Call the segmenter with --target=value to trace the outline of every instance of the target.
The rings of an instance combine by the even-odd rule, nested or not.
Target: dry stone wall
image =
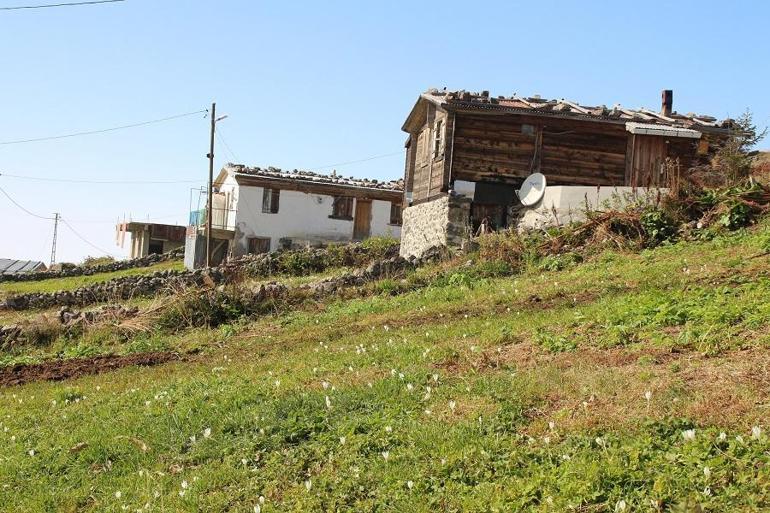
[[[95,303],[150,296],[157,294],[161,290],[220,283],[224,280],[225,274],[220,268],[190,271],[160,271],[145,275],[123,277],[71,290],[65,290],[49,293],[31,293],[12,296],[6,299],[4,303],[0,303],[0,309],[18,310],[48,308],[56,306],[83,306]]]
[[[46,271],[30,273],[12,274],[0,274],[0,282],[10,282],[37,281],[49,279],[77,276],[84,276],[117,271],[134,268],[148,267],[157,263],[172,260],[182,259],[184,252],[184,248],[178,248],[164,254],[151,254],[140,258],[118,261],[106,264],[89,267],[83,266],[74,266],[68,267],[55,271]]]

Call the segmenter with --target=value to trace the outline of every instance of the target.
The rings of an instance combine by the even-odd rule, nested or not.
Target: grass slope
[[[361,511],[694,511],[696,503],[706,511],[763,511],[770,507],[770,440],[764,431],[770,395],[770,356],[766,351],[770,326],[768,240],[763,227],[701,243],[672,245],[636,254],[607,253],[555,272],[531,269],[514,278],[476,279],[478,266],[460,267],[429,287],[404,294],[334,302],[206,332],[205,352],[194,361],[146,369],[132,368],[64,383],[38,383],[0,391],[0,508],[9,511],[256,511]],[[203,336],[203,329],[163,338],[166,345],[182,348]]]

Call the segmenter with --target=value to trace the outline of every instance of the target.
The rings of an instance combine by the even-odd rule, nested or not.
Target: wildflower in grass
[[[414,388],[412,384],[410,383],[409,382],[406,386],[408,392],[409,390],[409,392],[413,391],[413,387]]]
[[[555,422],[551,421],[549,421],[548,425],[550,430],[553,431],[555,428]]]
[[[242,465],[246,466],[248,464],[248,460],[246,458],[242,458],[241,461]]]
[[[34,449],[30,449],[28,452],[29,456],[34,456],[35,454],[35,453]]]
[[[429,415],[428,416],[432,415],[432,410],[428,409],[425,409],[424,411],[425,415]]]
[[[115,493],[115,497],[118,499],[120,499],[122,495],[122,492],[120,491],[116,491]]]
[[[261,507],[258,503],[257,505],[255,505],[253,509],[254,513],[261,513]]]
[[[709,486],[706,486],[703,491],[703,494],[707,496],[710,496],[711,494],[711,490]]]
[[[383,327],[384,331],[388,332],[390,329],[391,328],[387,325],[384,325]]]
[[[381,452],[382,457],[387,461],[389,458],[389,451],[386,450]]]
[[[398,375],[400,380],[404,380],[405,376],[403,372],[402,374],[401,371]]]
[[[595,439],[595,443],[599,446],[603,448],[604,448],[606,443],[604,439],[601,437],[596,437]]]
[[[720,432],[720,433],[718,436],[718,440],[721,441],[725,441],[727,438],[727,434],[724,432]]]
[[[432,378],[434,382],[438,382],[439,378],[439,375],[436,373],[435,372],[432,376]]]
[[[391,369],[391,374],[392,376],[396,376],[397,372],[396,369]]]
[[[280,380],[275,380],[274,384],[277,389],[280,385],[281,384]]]
[[[205,438],[210,438],[212,432],[211,428],[205,428],[203,432],[204,439]]]
[[[346,438],[345,436],[341,436],[339,439],[340,444],[343,445],[346,443]]]
[[[652,396],[652,392],[648,390],[648,391],[645,392],[644,396],[647,402],[649,403],[649,400],[650,402]]]
[[[413,481],[410,480],[406,482],[407,486],[410,490],[412,489],[414,485]]]
[[[704,466],[703,471],[704,475],[707,479],[710,478],[711,474],[711,470],[710,467],[706,466]]]
[[[696,436],[696,432],[695,429],[687,429],[689,430],[685,430],[681,433],[685,441],[694,441]]]
[[[550,444],[550,442],[551,440],[549,436],[545,436],[544,438],[543,436],[543,441],[546,445]]]
[[[197,439],[196,435],[193,435],[189,437],[190,442],[194,444],[195,443]]]
[[[331,409],[331,401],[329,397],[330,396],[325,396],[325,402],[327,409]]]
[[[450,410],[454,413],[456,407],[456,403],[454,400],[450,400],[449,402],[449,406]]]
[[[760,438],[762,434],[762,429],[758,426],[753,426],[752,429],[752,438],[756,440],[760,439]]]
[[[264,505],[265,501],[265,497],[261,495],[260,495],[258,500],[260,505]]]
[[[625,511],[626,511],[627,505],[625,501],[625,500],[620,499],[616,504],[614,509],[615,513],[619,513]]]
[[[189,487],[189,483],[185,480],[183,480],[180,485],[182,489],[187,489]]]
[[[312,482],[310,479],[306,479],[304,483],[307,491],[311,491],[310,490],[312,487]]]

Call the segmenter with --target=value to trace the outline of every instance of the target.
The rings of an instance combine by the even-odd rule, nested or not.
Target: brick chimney
[[[664,116],[670,116],[672,112],[673,102],[673,90],[663,90],[661,100],[661,109],[660,113]]]

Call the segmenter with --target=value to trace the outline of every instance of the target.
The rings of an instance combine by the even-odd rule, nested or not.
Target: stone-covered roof
[[[227,163],[225,169],[237,175],[245,175],[268,179],[289,180],[307,184],[336,185],[343,187],[349,187],[373,189],[388,191],[403,191],[403,179],[389,181],[341,176],[334,172],[330,174],[325,174],[308,171],[294,170],[284,170],[272,167],[265,168],[251,167],[240,164]]]
[[[545,99],[538,96],[522,97],[515,94],[509,97],[501,96],[493,97],[486,91],[474,93],[463,90],[457,91],[438,90],[434,88],[423,93],[420,97],[444,108],[464,110],[485,110],[583,119],[602,120],[610,122],[635,122],[697,129],[701,130],[710,128],[716,130],[731,128],[733,120],[728,119],[721,121],[712,116],[692,113],[680,114],[675,111],[668,115],[664,115],[656,111],[644,108],[634,109],[624,107],[618,104],[608,107],[604,105],[594,106],[587,106],[563,99]]]
[[[0,258],[0,274],[15,274],[42,271],[47,270],[46,266],[43,262],[39,261],[22,260],[12,259]]]

